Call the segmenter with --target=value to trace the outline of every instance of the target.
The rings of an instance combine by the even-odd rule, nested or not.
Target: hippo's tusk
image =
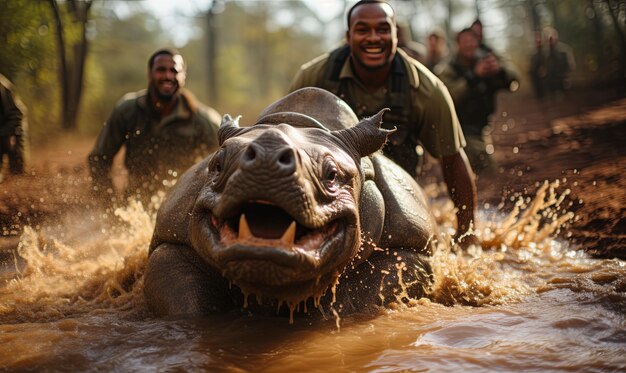
[[[239,222],[238,240],[245,240],[253,237],[246,219],[245,214],[241,214]]]
[[[292,247],[293,246],[295,241],[296,227],[296,223],[297,222],[293,221],[292,222],[285,232],[283,234],[281,238],[281,244],[283,244],[288,247]]]

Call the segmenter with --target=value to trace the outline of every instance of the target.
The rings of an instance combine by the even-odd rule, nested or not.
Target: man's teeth
[[[381,53],[383,49],[379,47],[375,47],[377,48],[365,48],[365,52],[368,53]]]

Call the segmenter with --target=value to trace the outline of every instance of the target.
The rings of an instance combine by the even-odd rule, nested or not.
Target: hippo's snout
[[[294,173],[297,165],[297,157],[295,147],[288,143],[279,131],[269,130],[249,144],[243,153],[240,160],[240,165],[241,169],[247,171],[266,170],[277,175],[286,176]]]

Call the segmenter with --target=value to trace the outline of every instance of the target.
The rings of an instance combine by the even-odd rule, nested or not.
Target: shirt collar
[[[192,114],[187,97],[182,90],[178,97],[178,101],[175,107],[171,113],[166,117],[161,119],[169,121],[179,119],[185,120],[190,118]],[[144,110],[150,112],[155,112],[155,110],[150,103],[150,99],[148,89],[141,91],[144,93],[139,96],[137,102],[138,106]]]

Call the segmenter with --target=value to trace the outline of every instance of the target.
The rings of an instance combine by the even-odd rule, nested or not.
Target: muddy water
[[[555,371],[614,372],[626,370],[626,261],[590,259],[580,250],[554,238],[558,229],[567,230],[567,222],[574,218],[562,201],[567,191],[554,192],[555,183],[542,188],[534,196],[520,197],[514,210],[506,211],[486,205],[476,232],[485,246],[458,255],[443,245],[434,257],[435,281],[430,296],[371,315],[352,316],[341,319],[297,316],[291,326],[285,317],[259,317],[243,313],[198,319],[172,320],[155,319],[147,312],[142,296],[142,274],[155,215],[136,204],[108,215],[85,212],[70,213],[66,220],[44,227],[26,228],[18,248],[22,259],[2,264],[0,278],[0,371],[229,371],[286,371],[379,372],[402,371]],[[449,203],[435,201],[442,231],[449,234],[453,213]]]

